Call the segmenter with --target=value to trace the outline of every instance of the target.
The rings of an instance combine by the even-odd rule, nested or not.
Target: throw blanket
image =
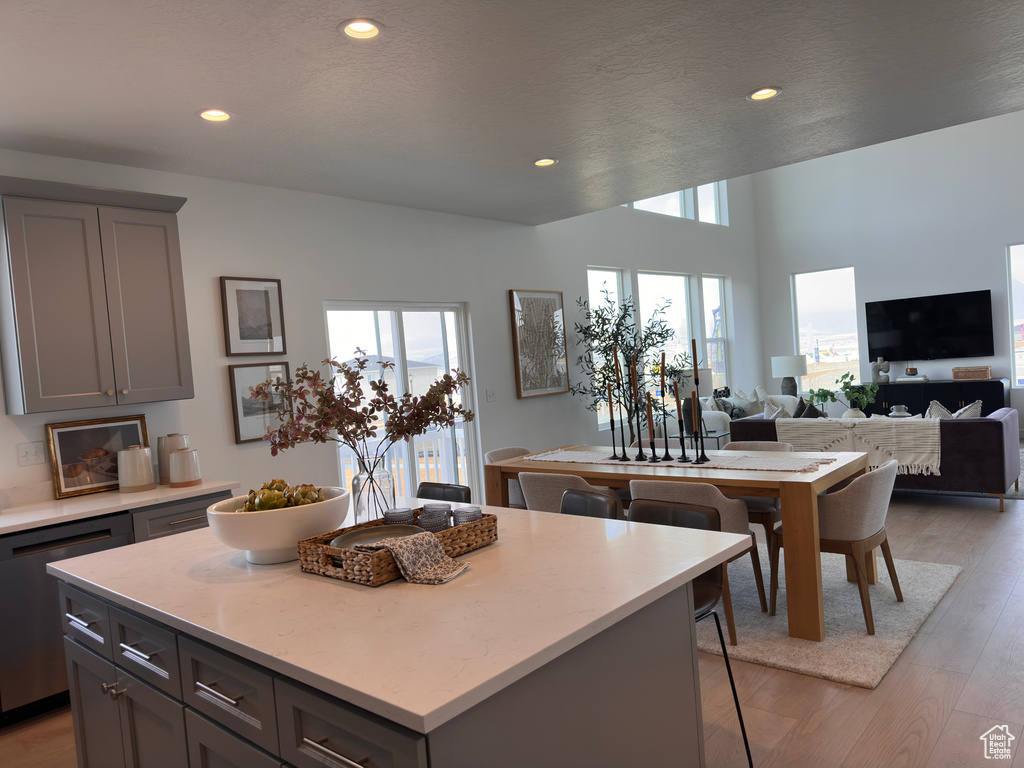
[[[725,456],[719,454],[712,457],[709,462],[700,465],[684,464],[672,461],[656,464],[660,467],[682,471],[688,469],[706,469],[767,470],[789,472],[809,472],[816,471],[820,465],[834,462],[836,457],[826,456],[819,458],[796,457],[774,452],[770,455],[753,456],[737,452],[735,455]],[[608,458],[607,452],[575,451],[560,449],[525,457],[529,461],[544,461],[619,465],[626,463]],[[691,451],[688,457],[693,458]]]
[[[776,426],[778,441],[792,444],[796,451],[867,451],[870,469],[874,469],[892,459],[899,461],[898,474],[940,475],[940,427],[937,419],[777,419]]]

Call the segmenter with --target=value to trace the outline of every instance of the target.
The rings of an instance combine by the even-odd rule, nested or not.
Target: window
[[[703,222],[728,226],[727,182],[723,180],[630,203],[623,204],[623,207]]]
[[[380,376],[378,361],[393,362],[395,367],[384,372],[391,394],[400,396],[407,391],[414,395],[422,394],[441,375],[457,367],[472,376],[468,361],[468,328],[464,305],[410,304],[383,305],[379,303],[331,301],[325,303],[330,355],[340,361],[351,360],[357,346],[367,352],[371,363],[363,374],[366,380]],[[387,467],[394,476],[397,495],[414,496],[419,483],[425,481],[465,484],[478,487],[471,457],[478,455],[474,431],[461,422],[451,428],[434,429],[407,442],[396,442],[387,453]],[[353,452],[339,443],[338,451],[341,479],[347,488],[358,469]],[[464,390],[455,397],[472,410],[470,391]]]
[[[836,381],[845,373],[852,373],[856,380],[860,381],[859,347],[854,268],[844,268],[797,274],[793,277],[797,336],[799,352],[807,355],[807,375],[802,378],[801,391],[825,387],[833,390]]]
[[[702,367],[711,368],[713,388],[727,386],[727,335],[725,293],[725,278],[718,276],[702,276],[703,324],[706,354]]]
[[[1024,387],[1024,244],[1009,246],[1009,266],[1011,317],[1011,332],[1013,355],[1013,374],[1014,386]]]
[[[645,327],[659,307],[664,309],[660,316],[676,334],[667,341],[662,350],[669,361],[679,354],[690,354],[690,332],[688,290],[688,279],[687,275],[642,272],[637,274],[638,286],[638,305],[640,326]]]
[[[621,270],[597,268],[588,268],[588,300],[591,308],[603,305],[609,299],[618,307],[622,292],[622,275]]]

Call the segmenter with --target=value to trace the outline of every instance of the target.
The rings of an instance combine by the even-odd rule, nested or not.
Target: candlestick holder
[[[693,464],[697,465],[709,462],[709,460],[704,451],[703,446],[703,432],[702,407],[698,399],[696,402],[695,412],[693,415],[692,436],[694,455]]]
[[[652,454],[648,460],[649,463],[657,463],[661,462],[661,458],[657,454],[656,444],[654,438],[650,438],[650,444],[651,454]]]
[[[622,403],[621,392],[620,394],[620,399],[618,404],[619,414],[619,420],[620,440],[622,447],[622,455],[620,456],[612,457],[620,461],[630,461],[628,454],[627,456],[624,432],[624,426],[625,420],[622,415]]]
[[[615,424],[614,407],[613,403],[609,401],[609,409],[610,429],[613,445],[613,454],[608,458],[612,460],[620,460],[623,458],[618,455],[615,436]]]
[[[664,461],[671,461],[672,458],[669,449],[669,441],[667,433],[667,413],[665,406],[664,388],[663,387],[661,396],[662,416],[662,426],[665,452],[661,459]]]
[[[637,455],[635,456],[634,461],[647,461],[647,456],[643,453],[642,440],[642,432],[641,427],[642,423],[641,418],[641,410],[639,402],[639,397],[634,404],[636,415],[636,427],[637,443],[639,451]]]
[[[686,453],[685,441],[686,439],[683,421],[680,415],[677,419],[677,423],[679,432],[679,437],[681,452],[681,456],[676,460],[681,463],[690,463]]]

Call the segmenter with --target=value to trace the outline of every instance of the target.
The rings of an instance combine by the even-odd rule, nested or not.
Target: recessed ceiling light
[[[226,111],[219,109],[207,109],[198,113],[202,119],[213,122],[223,122],[229,120],[232,116]]]
[[[539,167],[546,167],[551,166],[557,163],[558,161],[557,159],[547,158],[543,158],[535,161],[534,164]]]
[[[763,87],[747,95],[747,100],[760,101],[771,99],[779,95],[781,89],[774,87]]]
[[[338,26],[339,30],[351,38],[363,40],[375,38],[379,33],[383,25],[370,19],[360,18],[341,22]]]

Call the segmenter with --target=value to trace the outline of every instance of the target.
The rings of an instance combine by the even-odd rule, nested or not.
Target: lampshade
[[[698,394],[704,396],[711,395],[713,389],[712,378],[712,370],[709,368],[699,368],[698,373],[700,388]],[[683,374],[689,377],[685,384],[680,384],[680,397],[689,397],[691,392],[695,391],[693,373],[693,369],[688,370],[684,370]]]
[[[807,359],[805,355],[792,355],[790,356],[775,356],[771,358],[772,372],[773,378],[797,377],[807,375]]]

